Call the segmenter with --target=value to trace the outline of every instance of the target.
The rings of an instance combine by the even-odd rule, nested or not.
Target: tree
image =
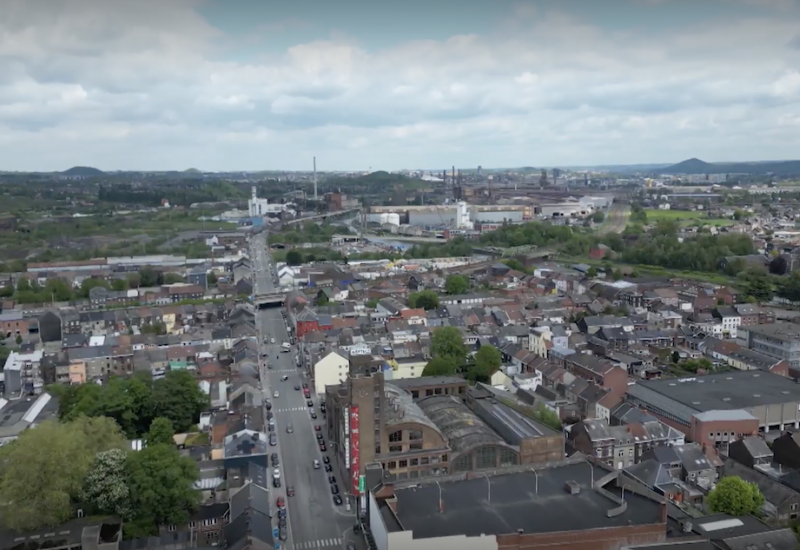
[[[77,293],[79,297],[84,298],[88,298],[90,292],[92,288],[101,287],[109,290],[109,286],[108,282],[103,279],[90,277],[85,279],[81,283],[80,288]]]
[[[112,290],[117,291],[122,291],[127,290],[128,286],[128,281],[125,279],[112,279],[111,286]]]
[[[159,444],[174,445],[173,437],[175,433],[172,423],[169,419],[161,417],[153,419],[149,430],[145,436],[145,441],[148,446]]]
[[[465,294],[469,288],[469,280],[466,276],[458,275],[449,275],[446,280],[446,292],[451,295]]]
[[[605,214],[601,211],[598,210],[592,214],[591,218],[594,223],[598,223],[598,224],[603,222],[605,218]]]
[[[17,292],[24,292],[32,290],[31,284],[27,277],[21,277],[17,282]]]
[[[592,278],[593,278],[597,277],[598,273],[596,268],[591,266],[587,272],[587,277]]]
[[[437,293],[431,290],[423,290],[419,292],[409,294],[409,304],[411,308],[422,308],[426,310],[432,310],[439,307],[439,299]]]
[[[760,511],[765,501],[764,497],[756,484],[747,482],[737,476],[731,476],[721,479],[710,493],[706,499],[706,504],[712,512],[724,513],[734,516],[740,516],[754,514]]]
[[[502,363],[501,353],[497,348],[491,345],[485,345],[480,347],[475,356],[475,363],[469,370],[469,375],[471,379],[484,381],[488,381],[493,374],[498,371]]]
[[[672,362],[677,364],[678,363],[680,362],[681,357],[679,352],[678,351],[674,351],[671,356]]]
[[[622,279],[623,276],[621,270],[618,268],[614,270],[612,275],[614,280],[617,281],[621,279]]]
[[[120,449],[111,449],[97,454],[93,464],[83,484],[82,499],[96,508],[99,513],[115,515],[127,520],[132,516],[130,493],[127,483],[127,476],[125,468],[127,457],[126,452]]]
[[[73,517],[72,502],[80,497],[85,479],[98,453],[114,448],[121,449],[126,446],[126,441],[115,422],[108,418],[80,418],[65,424],[47,420],[33,429],[25,430],[16,440],[0,448],[0,470],[3,474],[0,480],[0,516],[6,527],[16,530],[28,530],[58,525]]]
[[[433,357],[446,358],[450,360],[458,367],[464,364],[467,354],[467,350],[461,332],[458,328],[449,326],[437,328],[432,332],[431,350]]]
[[[303,264],[303,259],[302,255],[299,251],[295,250],[289,250],[286,255],[286,261],[288,265],[293,266],[297,266]]]
[[[454,375],[456,372],[457,365],[451,358],[445,357],[435,357],[429,361],[423,369],[422,376],[447,376]]]
[[[201,390],[191,373],[185,370],[167,372],[165,377],[156,380],[153,384],[153,393],[154,415],[169,419],[172,423],[176,433],[182,433],[193,427],[199,420],[200,413],[209,406],[209,396]]]
[[[157,534],[158,526],[165,524],[181,524],[188,521],[190,513],[199,503],[200,493],[192,487],[198,477],[198,467],[191,458],[181,456],[175,448],[162,444],[157,444],[129,454],[126,464],[133,516],[127,535],[142,536]]]
[[[777,256],[771,260],[769,264],[769,272],[772,274],[781,276],[786,274],[788,270],[789,266],[787,261],[784,256]]]
[[[164,276],[164,284],[173,284],[183,282],[184,280],[183,276],[177,273],[166,273]]]
[[[15,339],[16,344],[18,345],[22,344],[23,339],[21,335],[19,334],[18,334]]]
[[[372,298],[374,299],[369,299],[365,304],[367,308],[374,309],[377,307],[379,299]]]
[[[761,302],[772,300],[773,293],[772,286],[766,275],[758,273],[749,273],[744,277],[746,281],[745,287],[745,293],[750,296]]]
[[[216,284],[218,280],[218,277],[215,272],[212,271],[208,273],[206,277],[207,285],[211,286]]]
[[[143,287],[151,287],[159,285],[159,274],[152,268],[154,267],[148,265],[143,267],[139,272],[140,285]]]

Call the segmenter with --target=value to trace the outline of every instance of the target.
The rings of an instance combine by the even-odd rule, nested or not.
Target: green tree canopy
[[[446,278],[446,292],[451,295],[465,294],[469,288],[469,280],[466,276],[460,275],[451,275]]]
[[[126,441],[115,422],[109,418],[88,418],[83,416],[65,424],[52,421],[43,422],[34,429],[24,431],[16,440],[0,448],[0,517],[6,527],[17,530],[28,530],[58,525],[73,517],[72,503],[81,496],[84,481],[98,453],[112,449],[125,449]]]
[[[145,436],[145,441],[148,446],[159,444],[174,445],[173,437],[175,433],[172,423],[169,419],[163,417],[159,417],[154,419],[150,426],[149,430]]]
[[[435,328],[432,334],[431,351],[434,358],[446,358],[452,361],[457,368],[463,365],[467,355],[467,351],[461,332],[457,327],[447,327]]]
[[[456,373],[456,363],[451,358],[445,357],[435,357],[427,363],[423,370],[422,376],[448,376]]]
[[[303,264],[303,256],[299,251],[295,250],[289,250],[286,255],[286,263],[291,266],[297,266]]]
[[[53,385],[47,389],[59,398],[59,417],[63,420],[71,420],[83,415],[92,417],[107,416],[115,419],[129,438],[141,437],[150,430],[151,424],[156,417],[163,417],[170,421],[177,434],[189,430],[199,419],[199,415],[208,405],[209,399],[188,371],[170,371],[164,377],[154,381],[147,373],[136,373],[130,378],[112,377],[107,385],[87,384],[73,386]]]
[[[766,500],[755,483],[750,483],[737,476],[731,476],[721,479],[707,497],[706,504],[712,512],[724,513],[736,516],[748,515],[758,513]]]
[[[411,308],[423,308],[426,310],[432,310],[439,307],[439,301],[438,294],[431,290],[423,290],[419,292],[409,294],[409,304]]]
[[[591,278],[597,277],[598,273],[596,268],[594,267],[590,267],[587,272],[587,276]]]
[[[480,347],[475,356],[475,363],[469,370],[469,377],[475,380],[488,381],[493,374],[498,371],[502,363],[501,353],[497,348],[491,345],[485,345]]]
[[[198,478],[198,467],[191,458],[181,456],[175,448],[161,444],[146,447],[140,451],[129,453],[126,465],[128,484],[134,516],[126,534],[134,536],[156,535],[159,524],[181,524],[189,520],[190,512],[199,505],[200,493],[193,488],[193,484]]]

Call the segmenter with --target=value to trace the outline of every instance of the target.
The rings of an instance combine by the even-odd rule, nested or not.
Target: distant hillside
[[[773,161],[742,163],[708,163],[696,158],[693,158],[659,170],[658,173],[669,174],[724,174],[728,173],[749,174],[760,174],[773,173],[779,175],[789,175],[800,174],[800,161]]]
[[[69,176],[78,176],[87,177],[103,175],[105,173],[98,169],[91,167],[87,167],[77,166],[62,172],[62,175]]]

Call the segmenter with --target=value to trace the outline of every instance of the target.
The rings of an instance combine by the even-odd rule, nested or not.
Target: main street
[[[302,391],[302,384],[309,383],[297,363],[298,357],[296,346],[292,345],[289,352],[282,351],[283,343],[290,340],[281,307],[256,311],[261,353],[266,355],[266,361],[261,363],[260,373],[263,392],[271,403],[278,443],[277,447],[269,447],[269,453],[277,452],[280,460],[281,488],[272,488],[273,507],[279,495],[285,499],[288,511],[288,537],[282,546],[288,550],[329,549],[345,549],[349,541],[356,541],[352,528],[355,524],[356,518],[353,511],[347,511],[344,504],[335,505],[328,477],[336,474],[325,472],[323,456],[335,461],[335,453],[321,453],[316,436],[326,431],[315,432],[314,425],[324,426],[325,419],[320,410],[317,398],[311,390],[312,407],[308,407]],[[275,293],[275,270],[266,248],[265,235],[257,235],[252,240],[251,256],[254,273],[254,294]],[[336,484],[342,497],[347,491],[346,480],[336,478]],[[294,488],[294,496],[287,496],[287,487]],[[314,459],[320,461],[320,469],[314,469]],[[315,420],[311,418],[311,410],[318,416]],[[277,524],[277,515],[272,520]]]

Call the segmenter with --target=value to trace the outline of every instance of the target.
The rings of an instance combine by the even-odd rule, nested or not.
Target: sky
[[[374,170],[578,166],[678,162],[694,156],[710,162],[800,159],[800,0],[355,0],[2,0],[0,7],[0,171],[59,171],[78,165],[110,170],[309,170],[316,155],[318,170]]]

